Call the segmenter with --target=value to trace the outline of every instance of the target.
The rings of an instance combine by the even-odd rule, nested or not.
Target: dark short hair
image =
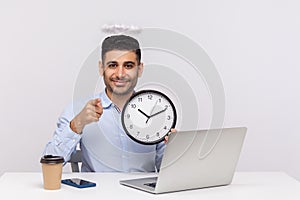
[[[134,38],[130,36],[124,35],[115,35],[113,36],[109,36],[103,40],[101,50],[102,48],[101,55],[102,60],[103,62],[105,58],[105,54],[109,51],[115,50],[119,50],[132,51],[136,53],[138,64],[140,64],[141,56],[141,52],[139,42]]]

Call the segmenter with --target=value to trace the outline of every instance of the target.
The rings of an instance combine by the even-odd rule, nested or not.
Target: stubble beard
[[[131,79],[127,78],[123,79],[114,78],[108,78],[104,76],[104,82],[106,86],[107,92],[110,92],[112,96],[117,97],[123,97],[128,95],[132,93],[133,92],[135,87],[137,83],[137,78],[135,79]],[[120,86],[115,86],[113,82],[113,80],[125,80],[129,86],[128,88],[127,84],[125,87]],[[108,79],[110,80],[107,80]]]

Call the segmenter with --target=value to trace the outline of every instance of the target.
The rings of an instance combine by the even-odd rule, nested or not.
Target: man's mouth
[[[115,85],[115,86],[120,87],[125,86],[126,85],[128,81],[126,80],[112,80]]]

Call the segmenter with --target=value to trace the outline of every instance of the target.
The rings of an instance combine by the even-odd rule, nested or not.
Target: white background
[[[106,35],[101,32],[102,25],[112,23],[171,29],[185,35],[203,47],[215,64],[224,84],[226,99],[226,111],[225,126],[248,126],[248,133],[238,167],[239,171],[283,171],[300,180],[300,137],[298,128],[300,101],[299,61],[300,43],[300,3],[296,0],[259,0],[245,1],[241,0],[213,1],[209,0],[197,1],[154,0],[148,1],[129,0],[125,1],[57,1],[53,0],[41,1],[2,1],[0,5],[0,81],[1,88],[0,119],[1,128],[0,153],[0,173],[15,171],[40,171],[39,159],[46,143],[51,137],[56,126],[56,121],[64,106],[72,100],[75,82],[82,65],[89,54],[93,51]]]

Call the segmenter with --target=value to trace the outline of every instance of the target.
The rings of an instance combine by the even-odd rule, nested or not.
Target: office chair
[[[80,162],[81,164],[82,160],[82,154],[81,150],[76,150],[76,151],[72,153],[70,160],[68,161],[71,165],[72,172],[80,172],[79,165]]]

